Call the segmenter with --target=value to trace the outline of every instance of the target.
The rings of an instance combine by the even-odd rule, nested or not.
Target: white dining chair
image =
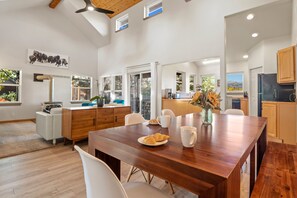
[[[125,124],[126,126],[131,125],[142,123],[146,121],[144,117],[141,114],[137,113],[130,113],[132,114],[127,114],[125,117]],[[140,171],[144,178],[146,182],[149,182],[145,176],[142,170],[139,169],[133,166],[131,166],[131,167],[128,174],[126,181],[127,182],[129,182],[132,175]]]
[[[127,114],[125,117],[125,126],[142,123],[146,122],[145,118],[139,113],[130,113],[132,114]],[[127,177],[126,182],[129,182],[132,175],[140,171],[144,178],[146,182],[151,183],[154,177],[154,175],[151,175],[149,172],[147,177],[146,177],[143,171],[137,168],[138,167],[131,166]],[[175,193],[173,187],[171,183],[169,183],[172,193],[173,194]],[[170,109],[168,112],[170,111],[174,114]],[[166,115],[168,115],[167,113]]]
[[[155,197],[162,198],[166,198],[171,197],[158,189],[146,183],[141,182],[137,182],[125,183],[123,186],[111,169],[101,160],[91,155],[83,150],[79,147],[75,145],[74,148],[78,151],[82,161],[85,181],[87,198],[108,198],[140,198],[138,197],[146,198]]]
[[[170,109],[164,109],[161,111],[161,115],[170,115],[171,118],[175,118],[176,117],[174,112]]]
[[[244,115],[244,112],[242,110],[238,109],[226,109],[224,112],[224,114],[233,115]]]

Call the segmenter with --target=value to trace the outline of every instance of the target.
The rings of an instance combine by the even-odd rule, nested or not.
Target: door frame
[[[260,67],[249,68],[249,95],[251,96],[252,90],[252,79],[251,81],[252,74],[251,76],[252,71],[257,69],[261,69],[262,71],[259,73],[257,74],[263,73],[264,67],[262,66],[258,66]],[[252,102],[251,97],[249,97],[248,96],[249,111],[251,115],[252,104],[251,106]],[[256,105],[258,109],[258,90],[256,94],[257,100],[256,98],[257,105]],[[258,84],[258,80],[257,79],[257,84]],[[258,85],[257,86],[257,91],[258,89]],[[258,112],[257,115],[258,117]]]

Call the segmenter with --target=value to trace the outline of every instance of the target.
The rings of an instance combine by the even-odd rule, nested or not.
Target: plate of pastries
[[[151,119],[151,121],[150,119],[148,123],[151,125],[159,125],[159,121],[156,119]]]
[[[145,136],[138,138],[138,142],[144,145],[151,146],[159,146],[167,143],[169,138],[169,136],[164,134],[158,133],[153,134],[148,136]]]

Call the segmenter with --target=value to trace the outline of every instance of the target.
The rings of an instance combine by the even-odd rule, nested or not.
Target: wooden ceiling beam
[[[52,0],[50,4],[49,5],[50,8],[55,9],[57,5],[62,1],[60,0]]]

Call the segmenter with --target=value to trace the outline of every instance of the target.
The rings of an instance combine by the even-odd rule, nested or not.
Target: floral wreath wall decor
[[[68,69],[69,67],[69,58],[67,55],[63,55],[55,53],[46,52],[38,50],[28,49],[28,55],[27,59],[30,64],[35,65],[46,66],[58,68]]]

